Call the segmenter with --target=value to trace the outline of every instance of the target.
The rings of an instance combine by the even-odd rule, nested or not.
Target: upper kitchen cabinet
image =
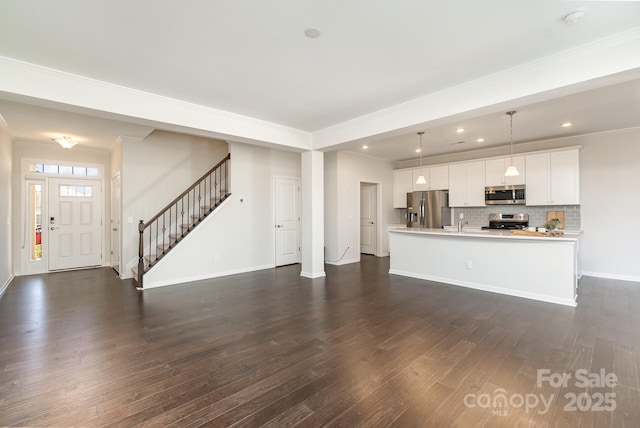
[[[513,162],[520,174],[519,176],[511,177],[506,177],[504,174],[511,162],[511,158],[499,158],[486,160],[485,167],[485,186],[525,185],[525,156],[513,156]]]
[[[472,162],[449,165],[449,205],[452,207],[462,207],[485,206],[485,161]]]
[[[402,170],[394,170],[394,201],[393,208],[406,208],[406,194],[412,192],[414,183],[413,176],[413,170],[409,169]]]
[[[448,169],[448,165],[443,165],[437,166],[415,168],[413,170],[413,191],[445,190],[447,190],[449,181]],[[416,179],[422,174],[427,182],[428,183],[422,185],[416,184]]]
[[[577,149],[526,155],[526,205],[579,205],[579,153]]]
[[[445,190],[449,189],[449,165],[442,165],[440,166],[433,166],[429,168],[430,172],[429,177],[430,177],[429,186],[430,186],[429,190]]]

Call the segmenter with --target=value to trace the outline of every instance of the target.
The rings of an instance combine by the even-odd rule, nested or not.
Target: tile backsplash
[[[453,208],[453,215],[456,222],[460,213],[463,212],[465,221],[468,221],[470,226],[487,226],[489,222],[488,217],[490,213],[498,213],[509,214],[524,213],[529,214],[529,226],[543,226],[546,220],[547,211],[565,211],[565,229],[570,230],[581,230],[581,213],[579,205],[561,206],[544,206],[502,205],[494,205],[485,207]]]

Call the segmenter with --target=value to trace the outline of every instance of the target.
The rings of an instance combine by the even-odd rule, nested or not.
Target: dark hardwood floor
[[[387,258],[364,257],[360,264],[326,267],[327,278],[311,280],[299,277],[299,265],[138,292],[130,281],[121,282],[109,268],[15,278],[0,300],[0,425],[7,426],[253,426],[314,426],[481,427],[485,426],[640,427],[640,284],[584,277],[580,283],[577,309],[389,275]],[[581,369],[593,379],[602,371],[618,377],[614,385],[582,385]],[[540,369],[547,369],[552,379],[563,374],[572,375],[565,385],[555,387],[546,380],[537,384]]]

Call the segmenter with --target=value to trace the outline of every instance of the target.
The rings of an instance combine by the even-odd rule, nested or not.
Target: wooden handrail
[[[197,186],[201,183],[200,182],[210,175],[212,173],[220,166],[228,160],[230,160],[230,153],[217,164],[207,172],[199,178],[188,188],[166,206],[162,209],[153,217],[144,224],[145,229],[152,223],[159,218],[175,204]]]

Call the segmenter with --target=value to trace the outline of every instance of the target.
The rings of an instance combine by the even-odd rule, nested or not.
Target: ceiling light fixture
[[[61,136],[63,137],[53,139],[53,141],[57,142],[59,144],[65,149],[69,150],[70,149],[78,143],[79,142],[75,140],[70,137],[66,136]]]
[[[365,150],[369,148],[368,147],[367,145],[363,145],[362,148],[363,149]]]
[[[476,141],[479,143],[481,143],[485,141],[485,139],[483,138],[478,138]]]
[[[465,131],[464,128],[459,128],[455,131],[458,133],[463,133]]]
[[[514,110],[505,113],[510,116],[510,152],[511,156],[510,163],[504,175],[508,177],[518,176],[520,175],[516,167],[513,162],[513,115],[518,112]]]
[[[425,132],[421,131],[417,133],[419,135],[420,139],[420,149],[419,147],[420,155],[420,168],[422,168],[422,137],[424,133]],[[420,175],[418,177],[416,181],[416,184],[427,184],[425,177],[422,175],[422,171],[420,171]]]
[[[567,128],[567,127],[571,127],[572,125],[572,123],[570,122],[565,122],[564,124],[563,122],[561,126]]]

